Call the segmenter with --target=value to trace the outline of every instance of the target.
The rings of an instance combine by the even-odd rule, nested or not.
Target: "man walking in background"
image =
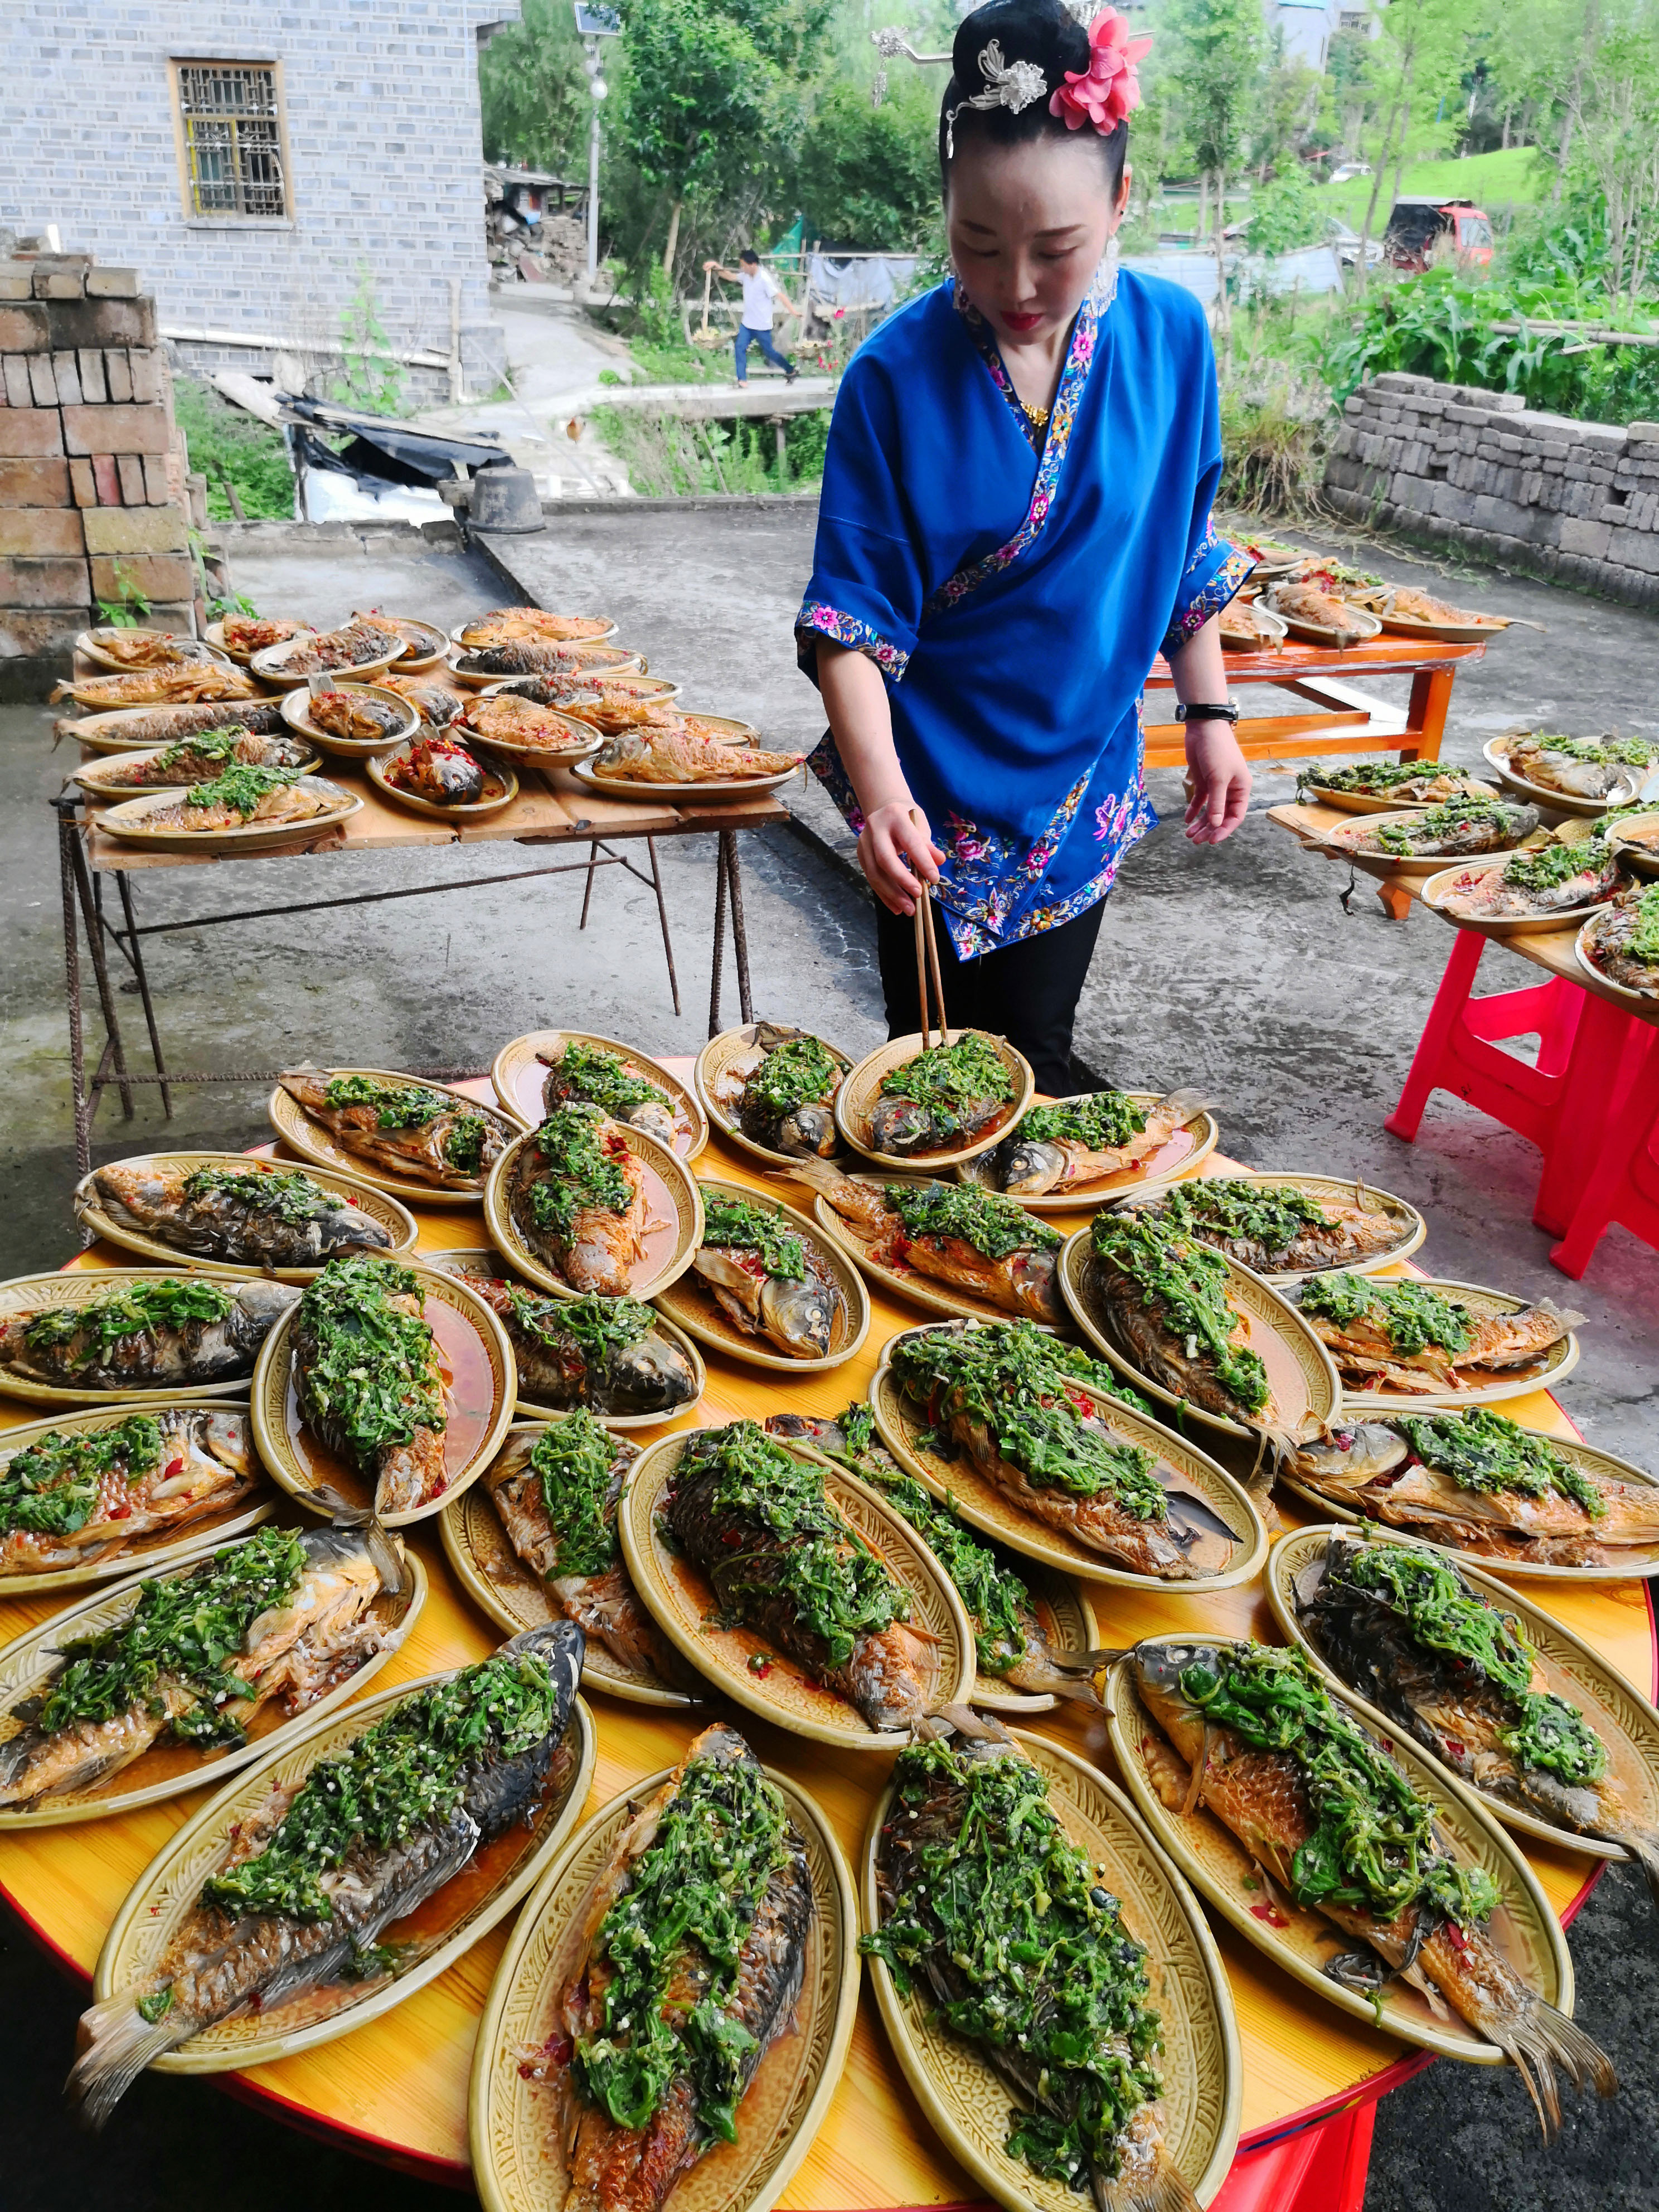
[[[758,254],[752,247],[741,250],[738,270],[729,270],[716,261],[705,261],[704,270],[741,285],[743,295],[742,319],[735,340],[736,381],[740,389],[746,386],[748,356],[751,342],[758,346],[763,359],[784,370],[787,383],[793,384],[799,373],[793,360],[778,352],[772,337],[773,302],[781,302],[787,314],[799,314],[771,274],[762,267]]]

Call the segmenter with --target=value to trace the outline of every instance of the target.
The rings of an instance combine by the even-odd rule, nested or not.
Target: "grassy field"
[[[1534,149],[1509,149],[1468,158],[1407,163],[1400,188],[1402,195],[1468,198],[1490,214],[1501,207],[1529,202],[1539,195],[1544,179]],[[1369,204],[1374,179],[1366,177],[1319,189],[1320,201],[1331,213],[1358,230]],[[1191,232],[1196,228],[1199,202],[1196,197],[1167,199],[1155,218],[1159,230]],[[1392,205],[1393,179],[1391,167],[1379,195],[1376,228],[1380,233]],[[1237,222],[1249,212],[1249,198],[1228,192],[1228,219]]]

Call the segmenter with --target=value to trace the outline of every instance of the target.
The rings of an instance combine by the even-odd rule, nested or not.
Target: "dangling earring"
[[[1097,316],[1103,314],[1115,298],[1118,281],[1121,255],[1118,237],[1114,233],[1097,268],[1090,289],[1090,300]]]

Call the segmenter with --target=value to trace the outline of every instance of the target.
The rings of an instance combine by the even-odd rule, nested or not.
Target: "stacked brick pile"
[[[1336,510],[1365,524],[1390,525],[1418,538],[1477,553],[1509,568],[1577,585],[1628,604],[1659,606],[1659,422],[1638,422],[1625,428],[1528,410],[1519,396],[1437,383],[1425,377],[1387,373],[1369,380],[1349,400],[1324,473],[1326,497]]]
[[[170,372],[156,334],[154,300],[140,297],[134,270],[98,267],[83,253],[0,259],[0,694],[35,696],[46,678],[60,674],[75,634],[96,618],[96,605],[139,592],[152,604],[149,623],[182,635],[195,630],[195,574],[189,550],[190,499],[185,441],[174,424]]]

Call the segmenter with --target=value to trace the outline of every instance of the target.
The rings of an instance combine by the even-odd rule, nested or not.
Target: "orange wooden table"
[[[1419,2054],[1317,2002],[1218,1919],[1213,1924],[1237,2006],[1244,2060],[1243,2148],[1217,2212],[1329,2211],[1360,2201],[1372,2100],[1425,2063]],[[507,1932],[501,1928],[386,2018],[319,2049],[222,2081],[307,2129],[430,2179],[467,2186],[466,2089],[476,2022]],[[970,2203],[979,2193],[930,2130],[893,2063],[866,1989],[848,2067],[823,2130],[780,2203],[791,2212],[868,2212]],[[206,1795],[198,1791],[122,1818],[0,1838],[0,1891],[48,1948],[80,1975],[89,1975],[107,1926],[137,1876]],[[862,1352],[839,1370],[793,1382],[708,1352],[708,1389],[695,1412],[644,1436],[788,1409],[831,1413],[866,1392],[884,1342],[920,1313],[872,1288],[873,1322]],[[855,1865],[868,1810],[884,1780],[886,1762],[807,1744],[732,1709],[763,1758],[794,1777],[818,1799]],[[375,1687],[483,1656],[497,1639],[453,1577],[433,1523],[408,1532],[429,1574],[430,1595],[421,1620]],[[1200,1598],[1098,1589],[1094,1598],[1104,1641],[1116,1645],[1156,1632],[1204,1628],[1279,1639],[1259,1585]],[[1534,1584],[1532,1593],[1645,1692],[1655,1686],[1654,1636],[1644,1583],[1635,1581],[1584,1588]],[[599,1753],[591,1808],[678,1758],[701,1721],[625,1704],[593,1692]],[[1568,1915],[1587,1893],[1595,1861],[1520,1838],[1556,1910]],[[1111,1771],[1104,1726],[1073,1706],[1033,1725]],[[427,1252],[486,1242],[480,1211],[417,1213]],[[696,1164],[703,1174],[765,1185],[754,1163],[716,1139]],[[0,1638],[8,1640],[54,1610],[50,1599],[0,1601]],[[1566,1432],[1559,1409],[1541,1393],[1509,1408],[1521,1419]],[[77,1264],[120,1264],[127,1255],[97,1246]],[[15,1424],[34,1410],[0,1400],[0,1422]],[[1346,2114],[1347,2125],[1304,2136],[1314,2121]],[[1515,2125],[1533,2124],[1516,2083]],[[1204,1172],[1225,1172],[1232,1164],[1212,1155]]]

